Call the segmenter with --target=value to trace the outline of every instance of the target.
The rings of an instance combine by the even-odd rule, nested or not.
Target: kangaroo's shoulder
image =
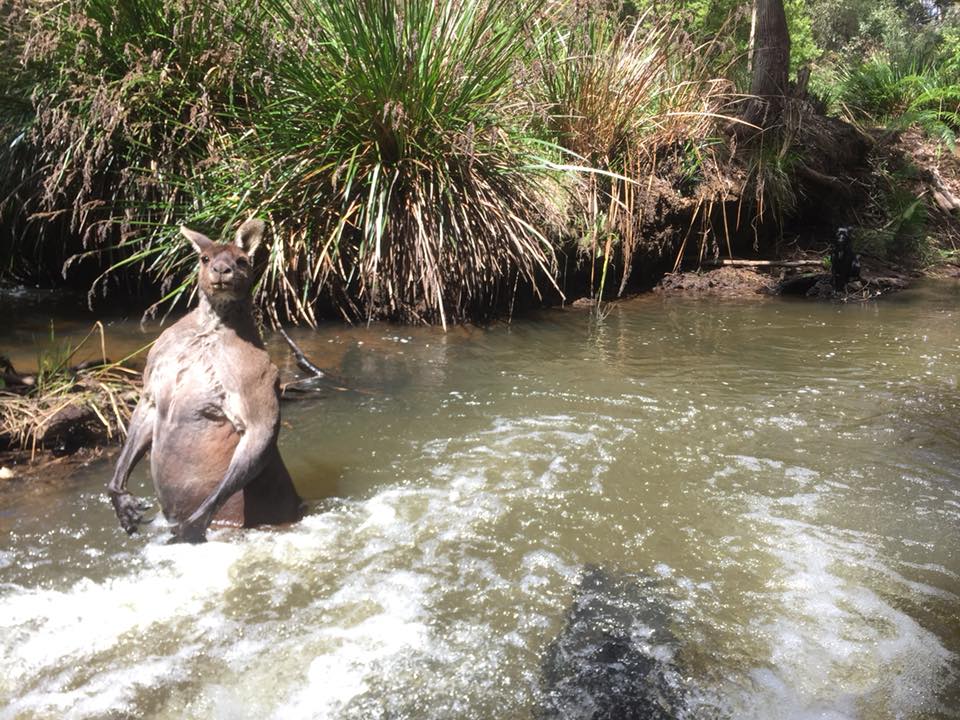
[[[197,311],[193,310],[161,333],[148,353],[144,374],[144,387],[149,387],[153,379],[165,369],[183,362],[189,358],[190,344],[196,344],[197,334]]]

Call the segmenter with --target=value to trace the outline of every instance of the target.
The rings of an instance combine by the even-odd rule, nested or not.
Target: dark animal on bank
[[[843,291],[849,282],[860,277],[860,260],[854,251],[850,227],[839,227],[831,246],[831,272],[835,291]]]
[[[539,714],[540,720],[675,720],[683,715],[685,693],[681,676],[672,660],[674,640],[668,628],[669,612],[657,598],[655,584],[650,578],[612,574],[596,567],[587,567],[578,588],[564,628],[547,649],[542,664],[543,705]]]
[[[301,518],[301,503],[276,445],[280,422],[278,372],[265,350],[252,311],[251,291],[254,277],[251,259],[264,234],[264,222],[250,219],[238,229],[234,243],[216,243],[201,233],[180,227],[199,255],[199,306],[161,334],[148,355],[141,398],[130,420],[127,438],[107,490],[122,528],[132,534],[142,520],[144,505],[125,489],[131,470],[149,448],[152,477],[164,516],[172,523],[175,540],[201,543],[211,522],[244,527],[291,522]]]

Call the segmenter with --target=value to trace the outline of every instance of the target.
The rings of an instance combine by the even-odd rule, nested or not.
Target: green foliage
[[[211,3],[151,0],[8,0],[0,5],[0,160],[8,170],[0,179],[0,251],[6,272],[44,252],[58,273],[65,258],[110,269],[95,287],[103,290],[117,277],[159,281],[166,305],[188,299],[194,257],[173,228],[182,222],[220,236],[252,214],[268,217],[274,234],[257,296],[261,304],[284,316],[312,323],[331,309],[351,319],[385,318],[444,323],[497,311],[520,285],[535,289],[553,280],[559,227],[578,237],[603,286],[618,271],[622,290],[640,241],[645,187],[656,178],[692,198],[711,169],[712,135],[735,86],[744,88],[751,5],[725,0],[573,4],[503,0],[217,0]],[[889,0],[785,0],[794,69],[813,64],[812,88],[849,115],[895,125],[917,124],[952,148],[960,125],[960,33],[954,21],[925,19],[918,3]],[[755,211],[782,216],[795,204],[791,130],[765,137],[748,172],[757,191]]]
[[[694,184],[721,84],[704,81],[703,59],[717,59],[664,20],[607,8],[583,24],[581,10],[505,0],[363,0],[346,4],[323,0],[273,0],[202,4],[148,0],[18,0],[19,14],[3,52],[22,88],[28,88],[26,155],[14,163],[25,180],[9,205],[47,234],[37,246],[51,247],[64,235],[81,241],[60,254],[109,267],[94,287],[106,289],[110,277],[147,277],[162,282],[162,305],[188,298],[194,257],[173,228],[182,222],[221,236],[250,214],[269,217],[274,236],[257,293],[262,306],[308,323],[333,308],[350,318],[440,322],[482,316],[508,301],[518,282],[535,289],[554,276],[554,235],[559,232],[558,181],[570,182],[563,165],[586,165],[599,174],[582,175],[614,212],[613,224],[630,222],[630,179],[660,153],[674,154],[686,184]]]
[[[942,142],[953,151],[956,144],[956,135],[960,128],[960,86],[944,75],[935,65],[899,64],[885,57],[877,55],[843,73],[838,85],[837,100],[853,116],[893,127],[918,126],[928,135]]]
[[[7,47],[17,56],[4,58],[14,83],[30,87],[30,125],[23,137],[15,163],[19,184],[8,196],[3,219],[8,223],[30,219],[41,244],[62,243],[64,236],[80,241],[61,250],[63,259],[77,251],[106,252],[117,262],[129,262],[129,248],[112,251],[111,244],[139,235],[142,225],[170,224],[183,197],[172,178],[197,173],[217,156],[231,119],[228,109],[243,105],[243,88],[259,67],[262,43],[241,47],[235,28],[251,15],[246,2],[191,3],[181,0],[170,3],[148,0],[43,2],[17,1]]]
[[[790,50],[790,70],[795,73],[799,68],[817,61],[822,54],[822,50],[817,43],[813,33],[812,21],[807,0],[785,0],[784,5],[791,45]]]
[[[808,4],[813,39],[825,52],[834,54],[840,63],[857,63],[880,50],[894,58],[928,58],[937,41],[936,28],[918,2],[899,0],[811,0]]]
[[[58,340],[55,331],[53,321],[51,321],[47,342],[40,346],[37,351],[37,368],[36,381],[32,392],[39,394],[49,393],[51,389],[69,380],[69,371],[68,364],[75,351],[68,342]]]
[[[798,200],[794,177],[794,169],[800,158],[791,133],[786,127],[777,132],[769,132],[761,135],[754,145],[749,148],[746,170],[747,176],[744,186],[753,188],[756,218],[761,222],[768,216],[772,216],[778,225],[782,228],[785,218],[792,214],[797,206]]]
[[[871,192],[871,206],[869,210],[872,220],[868,227],[859,230],[855,238],[855,246],[858,251],[885,260],[908,260],[923,262],[932,254],[930,238],[928,232],[928,214],[927,205],[923,196],[918,196],[913,188],[917,170],[911,166],[892,169],[881,163],[874,169],[873,177],[875,185]]]
[[[702,41],[721,39],[727,42],[732,41],[725,58],[726,62],[734,62],[734,72],[746,81],[745,74],[750,32],[752,4],[728,0],[695,0],[683,5],[689,14],[687,24],[690,32]],[[807,0],[784,0],[784,6],[791,43],[790,70],[795,73],[799,68],[816,60],[823,53],[815,39]]]
[[[945,76],[960,81],[960,11],[950,14],[941,28],[940,41],[937,51],[937,63],[940,70]]]
[[[164,281],[164,301],[177,301],[189,291],[193,256],[172,227],[185,221],[217,234],[252,213],[271,217],[275,240],[259,291],[263,303],[311,323],[317,301],[329,302],[349,317],[439,321],[492,309],[519,277],[534,285],[552,274],[546,183],[551,176],[534,154],[521,79],[528,47],[524,31],[540,4],[497,0],[363,0],[345,5],[325,0],[196,3],[153,0],[76,0],[55,3],[25,2],[12,53],[20,52],[20,77],[33,86],[35,125],[30,137],[29,188],[14,204],[23,217],[45,217],[51,234],[60,229],[49,219],[68,218],[72,235],[83,239],[83,257],[107,258],[113,274],[143,273]]]
[[[531,284],[550,274],[553,253],[544,235],[546,196],[517,96],[516,72],[522,68],[526,50],[522,33],[538,3],[520,9],[513,2],[469,0],[359,0],[353,3],[274,0],[263,5],[281,27],[289,45],[272,70],[277,86],[274,96],[259,98],[250,143],[242,143],[252,161],[253,182],[262,182],[261,210],[272,214],[286,239],[285,262],[303,262],[297,294],[305,308],[327,282],[335,282],[334,292],[363,301],[358,315],[443,322],[494,307],[496,298],[518,274]],[[282,277],[267,277],[267,286],[280,290]]]
[[[923,85],[923,69],[914,65],[903,67],[885,57],[877,55],[846,70],[841,76],[840,83],[839,100],[857,115],[881,119],[903,114],[909,107],[912,99],[918,95]]]
[[[919,2],[897,0],[842,0],[838,2],[816,0],[810,4],[813,37],[827,52],[818,63],[811,84],[813,92],[823,99],[832,111],[844,113],[857,119],[900,127],[915,124],[921,126],[927,133],[952,145],[952,135],[956,132],[954,90],[960,80],[960,32],[957,25],[960,15],[950,12],[939,15],[931,14],[929,6]]]

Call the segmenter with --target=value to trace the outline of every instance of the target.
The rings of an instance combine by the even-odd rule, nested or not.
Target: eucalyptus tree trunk
[[[754,0],[754,21],[752,29],[751,78],[750,94],[754,96],[747,104],[743,119],[762,128],[768,128],[779,120],[783,96],[787,93],[790,50],[790,41],[783,0]]]

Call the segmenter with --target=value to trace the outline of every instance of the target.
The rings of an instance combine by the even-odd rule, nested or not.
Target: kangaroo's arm
[[[156,407],[144,396],[137,405],[128,424],[128,433],[113,475],[107,487],[110,498],[121,525],[128,534],[134,533],[143,516],[143,511],[149,507],[126,490],[128,479],[133,468],[151,446],[156,415]]]
[[[268,460],[270,447],[275,443],[279,428],[280,417],[276,368],[271,367],[270,378],[257,384],[260,389],[256,392],[246,391],[237,395],[239,416],[242,426],[241,436],[222,481],[189,518],[178,525],[174,530],[175,540],[182,542],[204,542],[206,530],[212,519],[228,499],[235,493],[241,490],[262,472]]]

